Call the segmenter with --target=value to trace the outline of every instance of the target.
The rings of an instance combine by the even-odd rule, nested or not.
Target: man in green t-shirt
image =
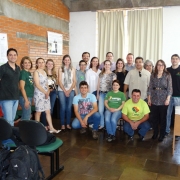
[[[132,98],[127,101],[124,105],[122,112],[122,116],[125,121],[123,128],[124,130],[128,135],[131,140],[133,140],[134,130],[139,129],[138,134],[141,140],[143,141],[146,133],[150,128],[150,125],[148,121],[147,121],[149,117],[149,112],[150,112],[149,108],[147,104],[144,100],[141,99],[141,91],[138,89],[134,89],[132,92]]]

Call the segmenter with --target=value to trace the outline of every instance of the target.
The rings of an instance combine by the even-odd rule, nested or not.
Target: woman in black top
[[[112,71],[117,75],[117,79],[120,83],[120,89],[118,89],[122,92],[123,92],[124,86],[124,81],[126,76],[128,72],[128,71],[125,70],[125,64],[123,59],[119,58],[116,62],[116,70]]]

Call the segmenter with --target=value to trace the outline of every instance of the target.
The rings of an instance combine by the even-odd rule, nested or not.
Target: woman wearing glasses
[[[172,81],[170,73],[166,70],[166,66],[164,61],[162,60],[158,60],[156,64],[154,73],[151,75],[149,88],[148,91],[148,105],[151,106],[152,114],[153,118],[153,127],[154,133],[152,137],[152,139],[156,139],[159,135],[158,141],[163,141],[165,134],[166,124],[166,120],[167,108],[169,104],[170,98],[170,97],[172,94]]]

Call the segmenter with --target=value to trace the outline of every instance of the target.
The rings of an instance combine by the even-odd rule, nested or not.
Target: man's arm
[[[74,112],[77,119],[79,120],[82,127],[86,128],[86,126],[85,121],[84,123],[79,113],[78,108],[78,104],[74,104],[73,107],[74,105]]]
[[[144,116],[144,117],[138,121],[135,121],[134,124],[134,128],[137,129],[140,124],[148,120],[149,118],[149,113],[145,115]]]

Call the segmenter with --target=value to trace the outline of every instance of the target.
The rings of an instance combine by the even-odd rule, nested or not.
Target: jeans
[[[18,100],[4,100],[0,101],[0,102],[2,109],[2,111],[4,115],[4,119],[8,121],[12,127],[13,125],[14,127],[14,120],[15,118],[18,105]]]
[[[65,114],[66,116],[66,124],[69,125],[70,125],[71,115],[72,102],[74,97],[74,90],[72,90],[69,96],[70,97],[66,97],[63,91],[58,91],[58,95],[60,104],[60,112],[61,126],[64,125],[65,125]]]
[[[171,97],[167,111],[166,122],[166,133],[170,133],[171,117],[172,113],[174,104],[174,99],[175,98]]]
[[[115,135],[117,124],[118,119],[120,119],[122,114],[120,110],[115,112],[111,112],[107,109],[106,108],[105,115],[105,121],[107,132],[107,133],[111,135]]]
[[[144,137],[146,134],[148,130],[149,132],[150,126],[150,125],[148,121],[146,121],[142,123],[138,126],[139,131],[138,132],[140,135]],[[123,127],[124,131],[130,136],[133,136],[134,135],[134,131],[131,126],[130,123],[129,123],[125,121]]]
[[[158,135],[159,133],[159,127],[160,129],[160,136],[164,137],[166,130],[166,120],[167,110],[168,106],[162,105],[153,105],[152,103],[151,108],[153,116],[153,125],[154,135]]]
[[[27,109],[24,107],[25,103],[25,101],[23,97],[24,96],[20,96],[19,101],[20,107],[21,105],[22,111],[21,120],[30,120],[31,114],[31,110],[32,98],[30,97],[28,97],[28,99],[30,103],[29,108]]]
[[[102,127],[104,127],[104,112],[105,106],[104,105],[105,97],[107,93],[104,93],[100,92],[99,97],[99,102],[98,106],[99,112],[101,116],[100,125]]]
[[[53,114],[53,110],[54,106],[57,96],[57,92],[58,91],[55,90],[51,91],[49,95],[50,97],[51,112],[51,116]],[[47,113],[43,112],[41,114],[41,121],[44,125],[45,126],[49,125],[48,124],[46,120],[46,114]]]
[[[93,114],[89,117],[87,122],[89,123],[87,124],[93,124],[93,130],[98,130],[99,125],[100,121],[100,119],[101,117],[99,112],[97,112]],[[82,128],[82,127],[79,120],[76,118],[75,118],[72,123],[72,128],[77,129]],[[81,118],[84,119],[84,117],[87,115],[81,115]]]

